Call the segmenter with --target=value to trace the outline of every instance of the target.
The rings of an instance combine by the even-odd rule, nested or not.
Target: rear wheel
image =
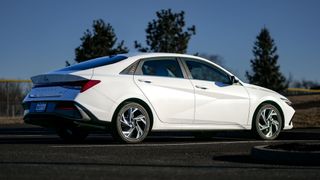
[[[57,134],[58,134],[60,138],[69,143],[78,143],[84,141],[84,139],[88,136],[88,132],[85,130],[79,128],[73,127],[62,127],[57,129]]]
[[[150,129],[150,124],[151,124],[149,115],[146,109],[141,105],[137,103],[133,102],[128,102],[123,105],[117,113],[115,118],[113,121],[113,130],[112,130],[114,138],[121,141],[121,142],[128,143],[138,143],[144,140],[148,134],[148,133]]]
[[[258,138],[266,140],[272,140],[277,138],[282,129],[282,120],[283,122],[281,115],[279,111],[274,105],[266,103],[261,105],[253,120],[253,129],[252,127],[253,132]]]

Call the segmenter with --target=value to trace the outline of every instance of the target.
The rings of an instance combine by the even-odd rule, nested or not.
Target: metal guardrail
[[[23,80],[9,79],[0,79],[0,83],[30,83],[33,81],[29,80]]]

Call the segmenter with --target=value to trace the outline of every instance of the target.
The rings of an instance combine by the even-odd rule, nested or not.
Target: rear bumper
[[[95,89],[96,87],[91,88],[84,92],[80,93],[79,89],[66,86],[51,86],[49,87],[34,87],[30,92],[24,99],[23,104],[27,105],[31,103],[38,102],[74,102],[84,107],[95,116],[99,120],[111,122],[110,116],[112,116],[110,110],[114,104],[114,101],[109,98],[103,93]],[[102,84],[104,83],[99,83]]]
[[[35,112],[35,104],[38,102],[34,102],[24,103],[23,105],[25,109],[25,113],[23,118],[25,123],[30,124],[42,126],[42,127],[55,128],[63,126],[96,127],[94,128],[107,129],[111,124],[105,121],[102,121],[97,118],[88,110],[81,105],[76,102],[58,101],[47,101],[48,106],[45,111],[41,112]],[[71,103],[75,105],[75,109],[69,110],[61,110],[55,109],[59,103]]]

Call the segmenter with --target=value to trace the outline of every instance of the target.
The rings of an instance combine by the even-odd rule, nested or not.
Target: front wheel
[[[283,121],[281,115],[279,111],[274,105],[265,103],[261,105],[253,120],[253,126],[252,128],[253,132],[258,138],[266,140],[272,140],[277,138],[282,129],[282,123]]]
[[[117,113],[115,118],[113,121],[113,126],[112,133],[114,137],[115,138],[120,141],[126,143],[138,143],[143,141],[146,137],[147,136],[150,129],[150,125],[151,123],[149,115],[147,111],[144,107],[137,103],[133,102],[128,102],[123,105]]]

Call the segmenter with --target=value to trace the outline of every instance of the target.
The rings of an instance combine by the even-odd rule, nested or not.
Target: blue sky
[[[223,57],[223,64],[234,71],[241,79],[245,80],[245,71],[250,69],[250,60],[253,56],[252,49],[255,38],[262,27],[266,26],[270,31],[278,48],[280,70],[288,77],[290,72],[295,80],[305,79],[320,82],[320,0],[270,0],[266,1],[258,0],[222,0],[218,1],[210,0],[163,0],[159,1],[137,0],[119,0],[115,1],[99,0],[82,1],[78,0],[30,0],[26,1],[20,0],[0,0],[0,78],[11,78],[27,79],[32,76],[59,68],[64,67],[66,60],[73,61],[75,48],[80,45],[80,38],[86,29],[91,28],[92,21],[99,18],[110,23],[114,28],[119,40],[124,40],[131,52],[135,52],[133,45],[134,40],[145,42],[145,29],[148,22],[155,18],[155,11],[170,8],[176,12],[185,10],[187,25],[195,25],[198,33],[193,36],[189,44],[188,53],[192,54],[197,52],[211,54],[217,54]]]

